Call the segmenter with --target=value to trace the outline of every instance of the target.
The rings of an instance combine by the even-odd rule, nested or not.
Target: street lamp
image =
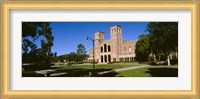
[[[93,44],[93,73],[94,75],[95,65],[94,52],[94,43],[97,39],[96,40],[89,37],[87,37],[86,39],[88,42],[89,38],[92,42]]]

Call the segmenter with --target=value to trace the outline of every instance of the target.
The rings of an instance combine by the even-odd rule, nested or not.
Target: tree
[[[38,33],[38,29],[40,28],[43,23],[41,22],[22,22],[22,37],[24,38],[25,37],[29,37],[29,36],[35,39],[37,39],[39,35]]]
[[[51,51],[51,47],[53,46],[53,41],[54,37],[52,35],[50,24],[49,22],[22,22],[22,48],[23,50],[22,55],[23,59],[23,63],[29,63],[36,64],[44,66],[50,66],[51,62],[50,61],[50,59],[55,56],[54,55]],[[45,39],[41,40],[41,48],[37,48],[37,46],[38,45],[34,44],[34,41],[38,39],[39,36],[43,36],[44,38]],[[31,40],[32,39],[34,40]]]
[[[167,57],[168,65],[170,65],[170,53],[173,52],[177,51],[178,53],[178,22],[150,22],[147,26],[146,31],[148,31],[150,35],[149,39],[149,43],[151,47],[152,52],[158,55],[165,54]]]
[[[78,44],[77,49],[77,54],[79,58],[78,62],[79,61],[81,61],[81,62],[86,59],[87,55],[86,53],[87,53],[85,46],[82,44]]]
[[[37,46],[32,42],[34,41],[37,39],[38,39],[39,35],[38,31],[41,25],[41,23],[39,22],[22,22],[22,47],[23,53],[22,51],[23,55],[25,53],[27,54],[29,51],[30,50],[28,49],[33,50],[37,48]],[[35,46],[34,49],[32,49],[33,47],[30,46]],[[30,37],[31,39],[32,37],[33,41],[31,41]]]
[[[136,60],[140,62],[144,62],[149,60],[149,55],[151,51],[150,50],[149,38],[149,34],[145,34],[147,35],[143,34],[139,36],[139,39],[136,44],[136,49],[135,50],[136,56]]]
[[[51,28],[49,23],[43,23],[43,28],[38,31],[39,35],[42,35],[46,38],[42,40],[41,41],[41,47],[43,56],[45,61],[44,62],[45,65],[49,66],[51,64],[50,60],[53,58],[54,54],[55,53],[51,53],[51,47],[53,46],[53,42],[54,38],[52,35],[51,29],[53,28]]]
[[[70,63],[79,62],[80,61],[80,57],[78,57],[78,55],[74,52],[70,52],[72,53],[68,54],[67,59]]]

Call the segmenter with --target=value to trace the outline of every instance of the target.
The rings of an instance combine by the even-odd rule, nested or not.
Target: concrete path
[[[48,70],[44,70],[34,71],[39,74],[43,74],[44,76],[48,76],[46,75],[50,72],[54,72],[56,70],[50,69],[46,69]]]
[[[106,71],[98,73],[99,74],[101,75],[104,74],[112,72],[117,72],[129,70],[141,68],[148,67],[151,65],[143,65],[141,66],[135,66],[123,68],[113,69],[115,70]]]
[[[124,68],[120,68],[114,70],[117,72],[124,71],[132,69],[135,69],[142,68],[150,66],[151,65],[144,65],[140,66],[136,66]]]
[[[64,75],[68,73],[53,73],[48,75],[48,73],[56,71],[52,69],[46,69],[48,70],[44,70],[34,71],[39,74],[43,74],[45,76],[50,76],[50,77]]]
[[[68,73],[54,73],[49,75],[51,76],[49,77],[59,76],[67,74]]]
[[[129,70],[141,68],[148,67],[151,65],[143,65],[141,66],[135,66],[123,68],[120,68],[108,71],[101,72],[97,73],[100,75],[112,72],[119,72]],[[45,76],[50,76],[50,77],[63,75],[68,73],[53,73],[49,75],[47,75],[48,73],[56,71],[53,69],[46,69],[48,70],[43,70],[35,71],[36,73],[43,74]]]

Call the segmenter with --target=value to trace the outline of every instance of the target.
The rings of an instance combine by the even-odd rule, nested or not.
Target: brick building
[[[104,37],[104,32],[98,31],[99,32],[95,32],[95,47],[94,49],[93,48],[89,49],[89,57],[88,59],[91,63],[93,60],[93,51],[94,50],[94,56],[95,62],[102,63],[106,63],[118,61],[134,61],[135,53],[135,47],[137,40],[127,41],[122,39],[122,27],[118,25],[115,25],[110,27],[110,40],[105,40]]]

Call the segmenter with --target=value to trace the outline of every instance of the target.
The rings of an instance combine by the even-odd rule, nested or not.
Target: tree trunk
[[[172,65],[170,63],[170,55],[168,55],[167,58],[168,66]]]

